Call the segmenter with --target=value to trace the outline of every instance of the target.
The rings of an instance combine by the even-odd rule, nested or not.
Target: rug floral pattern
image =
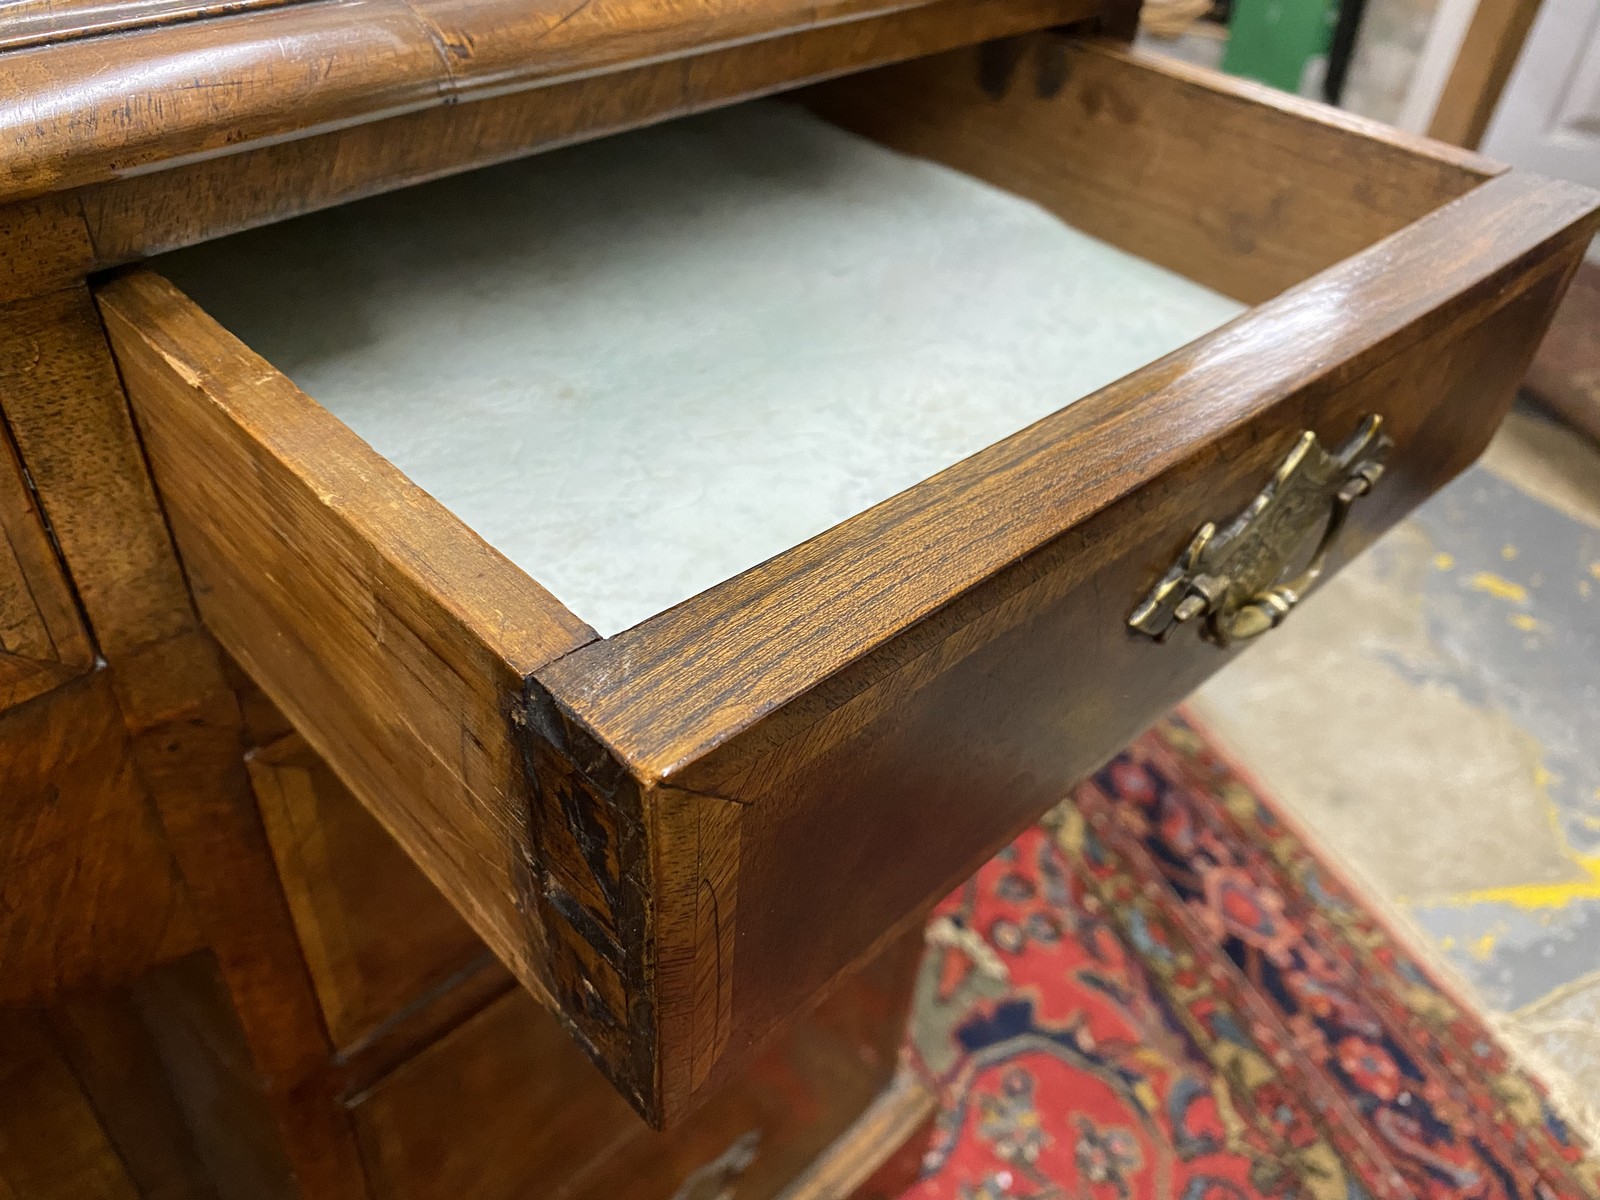
[[[998,856],[934,913],[921,983],[914,1059],[944,1096],[944,1109],[913,1200],[1241,1200],[1288,1196],[1316,1200],[1531,1200],[1600,1199],[1600,1168],[1475,1016],[1421,966],[1239,769],[1220,755],[1191,720],[1176,716],[1153,729]]]

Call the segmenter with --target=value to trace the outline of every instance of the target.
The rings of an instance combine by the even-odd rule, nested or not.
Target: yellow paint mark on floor
[[[1526,603],[1528,598],[1527,589],[1521,585],[1489,572],[1479,572],[1471,579],[1471,586],[1475,589],[1503,600],[1516,603]]]
[[[1479,962],[1487,962],[1494,950],[1498,938],[1505,930],[1505,922],[1499,922],[1473,941],[1467,948],[1469,953]]]
[[[1440,937],[1438,944],[1441,949],[1447,952],[1454,949],[1456,945],[1456,940],[1453,935],[1446,935]]]
[[[1518,550],[1513,544],[1507,544],[1501,548],[1501,558],[1507,561],[1512,561],[1516,559],[1518,555]]]
[[[1524,613],[1517,613],[1509,616],[1508,620],[1511,625],[1521,631],[1531,633],[1538,632],[1541,627],[1541,623],[1531,615]]]
[[[1586,599],[1591,596],[1593,589],[1589,581],[1585,580],[1580,580],[1578,584],[1578,590],[1581,597]]]
[[[1503,903],[1525,911],[1549,909],[1563,909],[1580,900],[1600,900],[1600,855],[1586,856],[1574,855],[1574,862],[1585,874],[1585,878],[1551,883],[1529,883],[1477,890],[1451,897],[1449,902],[1452,906],[1491,903]]]
[[[1597,562],[1590,564],[1589,572],[1596,580],[1600,580],[1600,562]]]
[[[1506,904],[1524,911],[1561,910],[1581,900],[1600,900],[1600,855],[1584,854],[1573,848],[1566,834],[1562,815],[1549,793],[1549,784],[1560,779],[1541,763],[1535,768],[1534,783],[1539,792],[1546,819],[1560,846],[1561,852],[1580,872],[1580,877],[1556,882],[1523,883],[1480,889],[1454,894],[1436,902],[1451,907],[1468,907],[1479,904]],[[1595,795],[1600,800],[1600,788]]]
[[[1433,564],[1437,570],[1447,571],[1453,568],[1455,561],[1454,556],[1446,552],[1439,552],[1434,555],[1433,560]]]

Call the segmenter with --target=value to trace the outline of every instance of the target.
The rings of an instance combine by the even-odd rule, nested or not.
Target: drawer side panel
[[[201,613],[210,629],[524,984],[545,996],[541,930],[521,908],[521,881],[528,855],[527,801],[511,724],[523,672],[592,636],[586,628],[290,384],[155,275],[140,272],[108,283],[99,296],[106,326]]]
[[[1394,233],[1505,169],[1484,159],[1323,105],[1136,49],[1049,33],[1014,40],[1008,60],[1002,47],[971,47],[843,78],[806,90],[801,100],[830,120],[892,148],[938,161],[1032,200],[1083,231],[1245,302],[1260,303]]]

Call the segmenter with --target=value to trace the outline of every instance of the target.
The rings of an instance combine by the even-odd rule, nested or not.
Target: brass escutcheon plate
[[[1176,626],[1198,620],[1202,635],[1222,646],[1260,635],[1281,622],[1323,573],[1329,551],[1343,527],[1351,505],[1379,482],[1392,441],[1382,432],[1382,418],[1372,414],[1337,452],[1329,454],[1312,431],[1305,431],[1259,495],[1223,527],[1208,521],[1127,621],[1135,631],[1163,641]]]

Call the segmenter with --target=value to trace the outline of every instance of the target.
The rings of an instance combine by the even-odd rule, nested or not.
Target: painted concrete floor
[[[1218,675],[1194,700],[1195,710],[1268,788],[1301,813],[1305,824],[1457,974],[1581,1124],[1600,1135],[1600,842],[1600,453],[1559,427],[1520,412],[1512,416],[1484,459],[1313,596],[1290,620]]]

